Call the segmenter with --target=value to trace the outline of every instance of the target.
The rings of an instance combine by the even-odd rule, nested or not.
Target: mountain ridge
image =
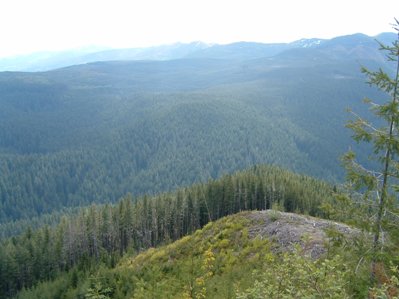
[[[207,44],[199,41],[188,43],[179,43],[141,48],[108,49],[97,51],[88,49],[59,52],[41,52],[13,57],[0,58],[0,71],[27,71],[31,72],[42,71],[46,71],[78,64],[82,64],[99,61],[120,60],[167,60],[187,58],[196,58],[207,57],[225,59],[234,59],[243,60],[253,58],[258,58],[271,57],[280,53],[286,50],[300,48],[316,48],[332,42],[337,39],[347,38],[352,39],[355,37],[363,37],[369,41],[375,38],[381,38],[381,42],[388,43],[396,37],[394,33],[386,32],[373,37],[362,34],[355,34],[329,39],[321,39],[317,38],[303,39],[287,43],[236,42],[222,45],[218,44]]]
[[[312,294],[322,292],[328,296],[335,294],[340,298],[348,298],[354,288],[345,282],[346,272],[342,271],[350,265],[348,256],[355,251],[349,247],[361,234],[359,230],[344,224],[307,216],[273,210],[265,211],[248,211],[230,215],[209,223],[202,228],[169,244],[152,248],[135,254],[127,253],[114,268],[98,267],[97,271],[89,277],[86,273],[81,274],[78,282],[73,285],[70,279],[65,279],[62,275],[57,279],[43,283],[33,288],[20,292],[18,298],[32,298],[41,294],[42,298],[53,298],[55,289],[69,298],[82,296],[89,290],[91,281],[97,281],[99,290],[107,288],[111,289],[114,298],[184,298],[191,294],[195,298],[202,294],[206,294],[206,298],[236,298],[235,294],[243,293],[262,279],[261,273],[268,273],[272,276],[281,274],[287,266],[290,270],[289,275],[284,278],[279,275],[276,282],[270,279],[266,281],[269,285],[283,282],[285,288],[298,279],[297,275],[310,277],[321,269],[322,275],[314,279],[310,285],[301,284],[294,287],[295,291],[302,295],[302,290],[306,290]],[[346,259],[339,258],[339,242],[346,243]],[[331,289],[327,289],[328,282],[331,277]],[[317,289],[321,284],[325,284],[322,289]],[[63,286],[59,285],[60,281],[64,281]]]

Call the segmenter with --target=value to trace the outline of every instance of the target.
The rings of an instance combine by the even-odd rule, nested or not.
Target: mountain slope
[[[284,283],[284,290],[275,290],[274,297],[283,293],[292,297],[310,295],[349,298],[352,291],[346,282],[349,277],[347,268],[349,263],[335,254],[333,244],[339,238],[350,244],[359,232],[345,225],[309,217],[269,210],[260,212],[243,212],[208,224],[204,228],[169,245],[154,249],[150,249],[132,257],[128,255],[112,270],[100,269],[91,276],[82,274],[75,286],[71,285],[71,278],[63,277],[51,283],[43,284],[33,290],[21,292],[17,298],[30,298],[38,296],[42,298],[53,298],[54,290],[65,298],[74,298],[87,295],[95,289],[100,293],[108,294],[114,298],[201,298],[236,298],[250,292],[255,280],[261,280],[265,274],[269,276],[263,289],[264,293],[270,292],[280,284]],[[325,259],[328,246],[329,258]],[[289,275],[283,275],[284,271],[289,271]]]
[[[324,217],[330,211],[325,211],[324,206],[334,206],[333,190],[331,186],[323,182],[274,167],[268,166],[257,166],[250,169],[188,188],[182,188],[172,193],[166,193],[151,197],[134,198],[127,196],[115,205],[90,206],[68,216],[62,217],[60,223],[52,227],[46,226],[33,230],[30,226],[20,235],[0,241],[0,298],[9,297],[23,288],[28,288],[46,280],[56,279],[72,268],[85,269],[98,268],[99,264],[109,267],[114,266],[119,257],[129,251],[140,251],[176,240],[195,231],[208,223],[243,210],[268,209],[272,207]]]

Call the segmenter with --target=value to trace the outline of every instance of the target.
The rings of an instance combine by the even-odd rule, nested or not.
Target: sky
[[[0,57],[13,56],[40,51],[56,51],[96,46],[113,48],[144,47],[181,42],[199,41],[223,44],[239,41],[252,41],[269,43],[280,42],[289,42],[303,38],[328,38],[361,32],[372,36],[382,32],[393,31],[392,26],[395,17],[399,19],[399,0],[129,0],[0,0]]]

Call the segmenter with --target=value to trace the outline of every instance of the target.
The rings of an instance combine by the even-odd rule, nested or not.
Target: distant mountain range
[[[207,44],[202,42],[180,43],[144,48],[116,49],[99,50],[98,48],[92,48],[59,52],[41,52],[20,56],[0,59],[0,71],[44,71],[74,65],[100,61],[133,60],[170,60],[188,58],[203,58],[243,60],[270,57],[277,55],[285,51],[313,48],[322,50],[331,48],[334,44],[337,46],[371,46],[375,50],[375,39],[387,44],[395,38],[395,33],[383,33],[375,37],[370,37],[363,34],[358,34],[334,38],[329,40],[321,39],[303,39],[289,43],[273,43],[269,44],[250,42],[239,42],[225,45],[211,44]],[[358,55],[355,48],[353,52],[340,54]],[[370,56],[375,55],[375,51],[373,51]]]

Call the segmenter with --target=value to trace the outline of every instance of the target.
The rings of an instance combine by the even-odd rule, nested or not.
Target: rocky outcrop
[[[264,238],[268,238],[274,242],[273,249],[276,253],[287,250],[293,250],[295,245],[299,244],[305,252],[313,258],[317,258],[325,253],[330,242],[347,241],[360,234],[360,231],[344,224],[312,217],[290,213],[281,212],[273,210],[267,210],[248,213],[247,217],[254,223],[249,229],[249,236],[253,238],[257,237]]]

